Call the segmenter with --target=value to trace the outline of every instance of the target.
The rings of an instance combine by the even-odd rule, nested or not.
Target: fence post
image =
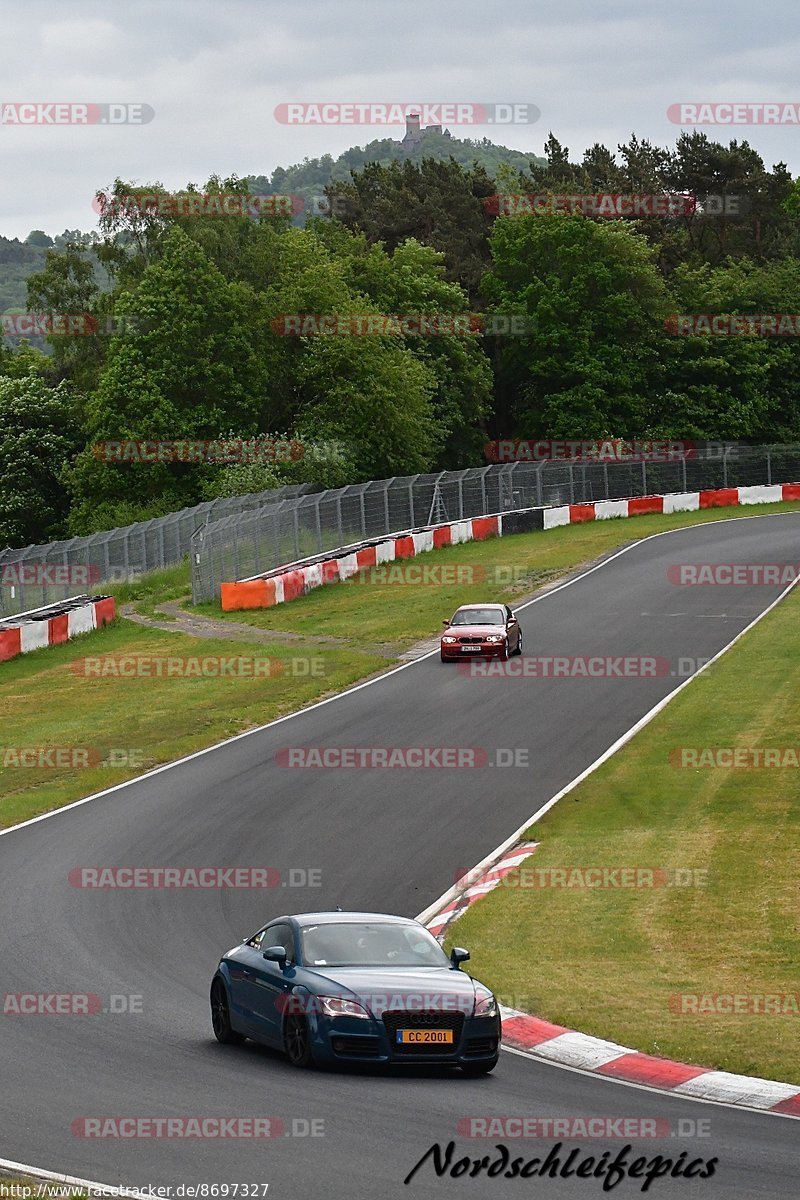
[[[256,517],[252,520],[253,532],[253,554],[254,558],[255,574],[261,574],[260,533],[260,518]]]
[[[384,533],[390,532],[389,525],[390,520],[389,499],[389,492],[391,485],[394,481],[394,477],[386,482],[384,489],[384,506],[385,512],[384,529]]]
[[[281,541],[280,530],[281,524],[279,512],[279,507],[275,507],[272,514],[273,526],[273,552],[269,566],[271,570],[281,565],[281,558],[280,549]]]
[[[237,526],[233,526],[234,536],[234,557],[235,569],[234,574],[237,581],[242,578],[242,573],[240,567],[239,544],[239,534]]]
[[[458,483],[459,501],[459,520],[464,520],[464,498],[463,489],[464,477],[463,473],[459,477]]]
[[[321,525],[320,503],[317,499],[315,506],[315,518],[317,541],[317,545],[319,552],[323,551]]]
[[[363,488],[360,494],[361,531],[362,537],[366,536],[366,523],[365,500],[365,494]]]
[[[342,547],[344,540],[342,518],[342,491],[339,490],[336,501],[337,507],[337,514],[338,536],[337,547]]]
[[[5,582],[5,568],[4,561],[10,553],[10,546],[0,551],[0,615],[11,615],[11,612],[7,613],[6,610],[7,606],[5,600],[6,593]]]
[[[200,551],[196,548],[200,545],[201,537],[201,529],[198,529],[190,536],[189,543],[190,570],[191,576],[192,598],[192,604],[197,604],[200,597]]]
[[[767,485],[771,486],[772,482],[771,461],[771,452],[768,447],[766,455],[767,465]]]
[[[682,474],[682,478],[683,488],[685,494],[688,490],[687,474],[686,461],[686,457],[684,453],[681,457]]]
[[[723,488],[727,488],[728,484],[727,459],[729,448],[727,445],[724,450],[723,459]]]

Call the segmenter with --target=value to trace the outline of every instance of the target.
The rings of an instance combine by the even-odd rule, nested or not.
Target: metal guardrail
[[[77,591],[96,590],[104,584],[132,580],[147,572],[179,563],[189,555],[192,535],[205,523],[313,491],[314,484],[291,485],[269,491],[210,501],[163,516],[87,536],[0,552],[0,616],[9,616],[73,596]]]
[[[298,560],[325,553],[342,546],[401,530],[521,508],[727,487],[800,481],[800,446],[746,447],[737,445],[699,451],[697,457],[668,461],[595,462],[583,459],[519,462],[369,482],[284,500],[205,524],[191,538],[193,602],[217,600],[221,583],[249,578]]]

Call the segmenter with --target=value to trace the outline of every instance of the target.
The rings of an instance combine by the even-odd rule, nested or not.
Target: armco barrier
[[[81,596],[0,621],[0,662],[9,660],[21,654],[52,645],[60,644],[78,635],[89,632],[112,621],[115,616],[115,602],[113,597],[99,596],[94,597]]]
[[[221,607],[226,611],[268,607],[294,599],[321,585],[346,579],[360,570],[386,562],[412,557],[431,549],[462,542],[593,521],[655,513],[671,513],[717,507],[776,503],[788,500],[800,500],[800,482],[768,486],[751,486],[600,501],[543,508],[529,508],[396,533],[387,538],[346,547],[328,555],[290,564],[278,571],[246,580],[220,584]]]

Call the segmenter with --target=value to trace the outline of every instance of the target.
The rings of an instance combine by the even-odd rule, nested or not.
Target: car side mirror
[[[285,969],[288,957],[286,949],[281,946],[272,946],[263,951],[263,958],[267,960],[276,962],[279,966],[281,970]]]
[[[450,956],[450,960],[453,967],[457,969],[461,963],[469,960],[470,956],[469,951],[463,948],[453,947]]]
[[[450,624],[450,620],[446,619],[442,621],[442,623],[444,627],[448,627]]]

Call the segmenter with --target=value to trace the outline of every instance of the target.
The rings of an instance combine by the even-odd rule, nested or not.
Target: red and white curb
[[[431,933],[441,940],[449,926],[461,916],[474,903],[496,887],[506,875],[519,866],[535,849],[539,843],[523,843],[507,853],[487,871],[481,873],[477,880],[469,885],[457,898],[447,903],[443,909],[426,923]],[[456,886],[461,886],[469,875],[462,875]]]
[[[581,1033],[517,1010],[501,1006],[502,1039],[505,1046],[552,1063],[588,1072],[611,1079],[670,1092],[678,1096],[747,1107],[800,1118],[800,1086],[741,1075],[652,1056],[609,1041]],[[456,898],[448,901],[440,911],[425,921],[427,928],[440,940],[451,925],[476,902],[495,888],[512,871],[533,853],[539,843],[526,842],[516,846],[480,875]]]

